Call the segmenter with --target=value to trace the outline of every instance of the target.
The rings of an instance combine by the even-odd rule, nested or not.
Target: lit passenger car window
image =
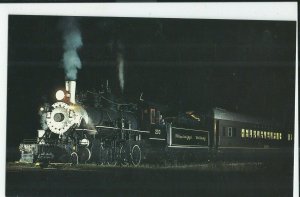
[[[228,127],[227,129],[228,133],[228,137],[232,137],[232,127]]]
[[[292,134],[288,134],[288,141],[292,141],[293,139]]]
[[[282,139],[282,133],[280,133],[279,138],[281,141]]]

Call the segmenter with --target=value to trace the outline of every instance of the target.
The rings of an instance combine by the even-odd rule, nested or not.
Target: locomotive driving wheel
[[[76,152],[72,152],[71,155],[71,162],[74,166],[75,165],[79,163],[78,157],[78,154]]]
[[[78,154],[79,158],[78,156],[79,160],[79,163],[86,163],[91,158],[91,154],[90,150],[86,147],[82,147],[78,150]]]
[[[136,144],[132,147],[131,152],[131,162],[134,166],[138,166],[141,162],[142,156],[142,152],[140,146],[137,144]]]

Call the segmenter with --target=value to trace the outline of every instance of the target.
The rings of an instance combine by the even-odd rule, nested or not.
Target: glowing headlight
[[[64,92],[62,90],[58,90],[56,93],[56,99],[58,100],[62,100],[65,96]]]

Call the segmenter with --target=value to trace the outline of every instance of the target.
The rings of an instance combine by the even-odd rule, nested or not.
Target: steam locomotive
[[[162,114],[159,106],[144,101],[141,97],[138,103],[120,103],[114,99],[108,86],[99,92],[87,92],[83,95],[75,94],[76,86],[76,81],[66,81],[64,90],[56,91],[56,102],[50,106],[46,105],[41,108],[41,118],[46,127],[38,131],[38,136],[36,141],[25,140],[20,144],[21,162],[38,162],[45,167],[51,162],[66,162],[75,164],[86,163],[132,165],[137,166],[146,161],[152,162],[186,160],[209,160],[217,158],[242,157],[249,158],[249,156],[257,158],[275,155],[279,152],[284,152],[284,155],[292,155],[293,133],[280,126],[268,121],[239,114],[216,108],[205,114],[201,114],[191,111],[180,113],[176,116],[168,117]],[[87,94],[93,97],[92,106],[89,98]]]

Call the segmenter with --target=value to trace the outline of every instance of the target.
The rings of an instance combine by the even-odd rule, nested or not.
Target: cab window
[[[150,122],[151,124],[155,124],[155,119],[156,121],[155,117],[156,113],[155,115],[155,109],[151,108],[150,111]]]

